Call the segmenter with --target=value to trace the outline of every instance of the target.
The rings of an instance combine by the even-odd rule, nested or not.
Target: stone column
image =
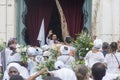
[[[95,35],[99,38],[100,38],[104,41],[110,42],[114,41],[118,41],[116,40],[120,39],[120,0],[93,0],[93,4],[92,7],[93,5],[92,18],[92,31],[93,35]]]
[[[16,37],[16,16],[15,12],[16,14],[15,5],[15,0],[1,0],[0,3],[0,31],[1,35],[0,33],[0,39],[1,39],[5,42],[6,42],[10,39],[8,38],[15,37]]]

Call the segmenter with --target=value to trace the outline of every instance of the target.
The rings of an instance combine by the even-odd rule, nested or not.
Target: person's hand
[[[44,68],[39,71],[39,75],[46,74],[48,70],[48,68]]]

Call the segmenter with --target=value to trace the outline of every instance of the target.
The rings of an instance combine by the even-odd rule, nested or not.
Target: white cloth
[[[53,71],[54,75],[54,77],[57,77],[61,79],[62,80],[77,80],[75,73],[70,69],[66,68],[63,68],[55,71]]]
[[[60,48],[61,55],[62,54],[70,54],[70,47],[66,45],[62,45]]]
[[[100,49],[102,46],[102,40],[101,39],[97,39],[95,40],[94,41],[94,48]]]
[[[118,66],[119,66],[117,60],[116,59],[115,56],[116,56],[120,64],[120,53],[119,52],[117,52],[113,55],[113,54],[108,54],[105,56],[105,61],[104,61],[107,64],[107,73],[120,74],[120,69],[118,69]],[[116,55],[114,56],[114,55]]]
[[[61,61],[56,61],[54,65],[55,69],[60,69],[65,67],[64,63]]]
[[[4,73],[3,80],[9,80],[9,76],[8,73],[11,66],[12,68],[12,66],[16,68],[22,77],[26,79],[29,77],[28,70],[24,67],[20,65],[17,63],[10,63],[7,67],[6,71]]]
[[[33,47],[29,47],[27,51],[28,55],[36,55],[36,49]]]
[[[28,66],[29,74],[31,75],[35,73],[37,71],[35,69],[37,65],[37,62],[34,61],[30,59],[28,59]]]
[[[22,61],[21,56],[19,53],[15,53],[14,55],[11,55],[13,51],[8,48],[6,48],[5,51],[6,63],[6,67],[8,63],[9,65],[10,62],[17,61]]]
[[[113,80],[120,76],[120,74],[108,73],[106,73],[106,74],[103,78],[102,80]]]
[[[35,51],[36,55],[42,55],[43,54],[43,50],[41,48],[37,47],[35,47],[36,50]]]
[[[102,52],[92,53],[94,52],[90,51],[86,54],[85,59],[85,61],[86,67],[87,65],[90,69],[95,63],[99,62],[103,63],[104,61],[104,56]]]
[[[62,61],[65,65],[66,66],[70,67],[68,68],[73,68],[71,67],[75,64],[75,60],[74,57],[67,55],[61,55],[63,56],[60,56],[56,59],[60,61]]]
[[[45,45],[41,47],[44,51],[47,51],[50,47],[47,45]]]
[[[45,51],[43,54],[43,56],[47,56],[50,57],[51,53],[50,51]]]

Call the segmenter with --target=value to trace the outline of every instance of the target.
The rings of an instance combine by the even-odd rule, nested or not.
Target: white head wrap
[[[62,61],[56,61],[54,65],[55,69],[60,69],[66,66],[64,64]]]
[[[11,67],[15,67],[23,78],[27,79],[29,77],[28,70],[26,68],[22,66],[17,63],[10,63],[7,67],[6,72],[5,70],[3,80],[9,80],[9,74],[8,76],[9,70]]]
[[[68,46],[64,45],[62,46],[61,46],[60,50],[61,54],[70,54],[70,48]]]
[[[41,48],[37,47],[35,52],[37,56],[38,55],[42,55],[43,54],[43,50]]]
[[[28,55],[36,55],[36,51],[35,48],[31,47],[29,47],[27,51]]]
[[[98,39],[94,40],[94,48],[96,49],[100,49],[102,46],[102,40],[101,39]]]
[[[10,63],[7,67],[7,72],[9,72],[9,70],[11,67],[15,67],[18,71],[19,73],[21,70],[21,65],[20,65],[17,63]]]

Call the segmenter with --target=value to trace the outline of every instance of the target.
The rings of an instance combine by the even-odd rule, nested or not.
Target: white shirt
[[[74,57],[67,55],[64,55],[60,56],[56,59],[61,61],[66,65],[71,65],[75,63],[75,61]]]
[[[107,73],[119,73],[120,74],[120,69],[118,69],[118,66],[119,66],[118,63],[115,57],[116,56],[120,64],[120,53],[119,52],[117,52],[113,55],[113,54],[108,54],[106,55],[105,60],[104,62],[107,64]],[[116,55],[114,56],[114,55]]]
[[[90,51],[86,54],[85,59],[85,61],[86,67],[87,65],[90,69],[95,63],[99,62],[103,63],[104,61],[104,56],[102,52],[92,53],[94,52]]]
[[[13,51],[8,48],[6,48],[5,51],[6,63],[6,65],[10,63],[10,62],[17,61],[22,61],[20,53],[16,53],[13,55],[11,55]]]

